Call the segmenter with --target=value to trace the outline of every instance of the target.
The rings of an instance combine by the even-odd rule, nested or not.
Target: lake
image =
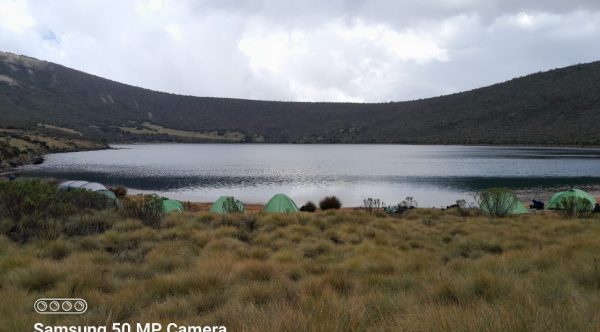
[[[593,186],[600,186],[600,149],[461,146],[384,145],[309,145],[269,144],[137,144],[133,145],[115,145],[109,150],[54,154],[48,155],[44,164],[24,166],[20,171],[23,175],[75,180],[97,181],[109,185],[121,185],[131,188],[130,192],[155,192],[175,199],[210,202],[222,195],[233,195],[248,203],[265,203],[275,193],[286,193],[300,205],[309,200],[316,202],[327,195],[337,195],[345,206],[360,206],[365,197],[378,198],[389,204],[398,203],[408,196],[414,197],[421,206],[441,207],[452,204],[458,199],[472,200],[473,193],[489,187],[502,186],[520,190],[528,190]]]

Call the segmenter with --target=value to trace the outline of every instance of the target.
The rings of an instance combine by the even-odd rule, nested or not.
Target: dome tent
[[[163,212],[167,213],[176,212],[182,212],[185,210],[183,204],[179,201],[166,198],[162,198],[162,200]]]
[[[218,200],[214,202],[209,211],[212,213],[226,214],[227,213],[239,212],[244,213],[245,207],[243,203],[232,196],[221,196]],[[227,201],[232,199],[235,207],[228,206]]]
[[[279,213],[284,213],[295,212],[299,211],[297,206],[294,201],[287,196],[283,194],[275,194],[270,200],[264,208],[264,211],[268,212]]]
[[[58,186],[59,190],[67,190],[65,191],[76,189],[82,189],[95,192],[102,194],[111,199],[117,200],[116,196],[113,192],[109,190],[103,185],[99,183],[94,182],[80,181],[65,181]]]
[[[508,213],[511,215],[522,214],[526,214],[529,212],[527,208],[521,203],[520,202],[516,202],[514,206],[510,212]],[[480,206],[480,208],[483,212],[490,213],[488,209],[484,206]]]
[[[581,211],[587,210],[591,211],[596,203],[596,199],[592,196],[586,192],[579,189],[570,189],[570,190],[559,192],[552,196],[548,204],[548,208],[551,209],[560,210],[564,209],[563,204],[564,200],[580,200],[577,203],[576,210]],[[587,201],[591,204],[587,204],[583,201]]]

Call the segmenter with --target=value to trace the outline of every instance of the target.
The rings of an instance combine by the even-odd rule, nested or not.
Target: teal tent
[[[162,202],[163,208],[163,212],[167,213],[176,212],[181,212],[185,210],[183,204],[179,201],[166,198],[163,198]]]
[[[528,209],[521,203],[520,202],[516,202],[513,207],[509,213],[509,214],[513,215],[520,214],[526,214],[528,213]],[[480,209],[484,212],[489,213],[489,211],[487,207],[483,205],[480,205]]]
[[[221,196],[218,200],[214,202],[209,211],[213,213],[217,213],[222,214],[239,212],[240,213],[244,213],[245,208],[243,203],[232,196]]]
[[[591,211],[594,207],[596,203],[596,199],[592,196],[586,192],[579,189],[570,189],[570,190],[557,193],[552,196],[548,204],[549,209],[563,210],[565,208],[564,204],[568,202],[569,200],[573,200],[576,205],[574,210],[581,211]]]
[[[268,212],[279,213],[284,213],[295,212],[300,211],[294,201],[287,196],[283,194],[275,194],[270,200],[264,208],[264,211]]]
[[[102,194],[111,199],[116,200],[117,198],[115,194],[112,191],[108,190],[100,190],[95,192]]]

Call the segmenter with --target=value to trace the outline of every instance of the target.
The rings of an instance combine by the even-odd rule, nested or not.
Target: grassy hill
[[[0,53],[0,115],[2,127],[53,131],[58,135],[79,135],[96,140],[121,141],[176,141],[334,143],[415,143],[438,144],[526,144],[549,145],[600,145],[600,63],[583,64],[531,75],[476,90],[439,97],[412,101],[376,104],[283,102],[185,96],[158,92],[122,84],[51,63],[9,53]]]

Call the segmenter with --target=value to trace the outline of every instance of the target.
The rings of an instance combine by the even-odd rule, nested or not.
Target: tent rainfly
[[[179,201],[166,198],[163,198],[162,202],[163,208],[163,212],[167,213],[176,212],[182,212],[185,210],[183,204]]]
[[[222,214],[238,212],[244,213],[245,207],[243,203],[232,196],[221,196],[218,200],[214,202],[210,209],[210,213],[215,213]]]
[[[596,199],[592,196],[586,192],[579,189],[571,189],[566,191],[557,193],[551,197],[548,204],[548,208],[558,210],[564,209],[563,202],[570,199],[577,200],[576,204],[578,204],[577,209],[579,211],[587,210],[591,211],[594,207],[596,203]],[[585,201],[589,201],[589,205],[583,202]]]
[[[102,194],[111,199],[116,199],[116,195],[112,191],[108,190],[105,186],[99,183],[94,182],[80,181],[65,181],[60,184],[58,188],[61,190],[67,190],[65,191],[76,189],[82,189],[96,192]]]
[[[275,194],[270,200],[264,208],[264,211],[268,212],[279,213],[284,213],[295,212],[300,211],[294,201],[287,196],[283,194]]]

